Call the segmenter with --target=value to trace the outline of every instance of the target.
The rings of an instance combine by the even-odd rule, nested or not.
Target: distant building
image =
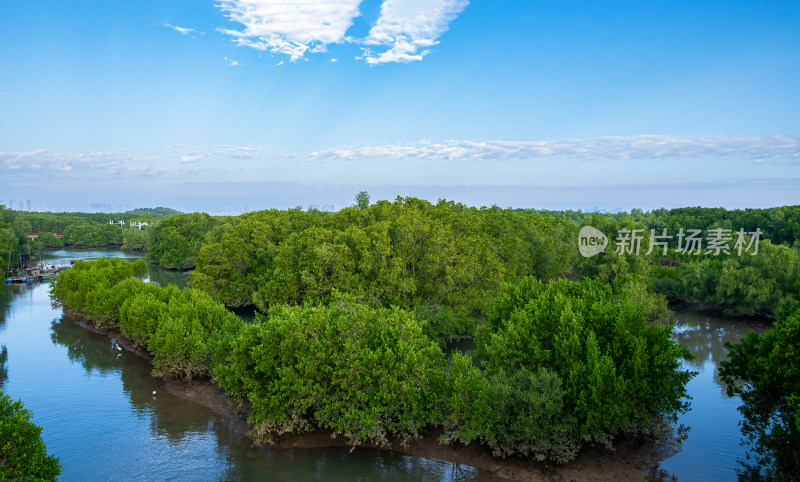
[[[43,234],[43,232],[28,232],[27,231],[26,236],[27,238],[32,240],[37,238],[39,235]],[[48,234],[52,234],[54,238],[59,238],[59,239],[63,238],[63,232],[45,232],[44,233]]]

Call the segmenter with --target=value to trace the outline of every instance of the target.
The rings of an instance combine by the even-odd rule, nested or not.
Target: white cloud
[[[242,146],[220,145],[212,145],[201,148],[192,148],[188,146],[178,145],[170,145],[169,148],[182,151],[180,158],[182,163],[190,163],[209,158],[221,158],[242,160],[249,159],[254,159],[262,157],[260,148]]]
[[[420,60],[429,53],[429,47],[437,44],[440,36],[449,29],[449,25],[468,5],[468,0],[383,0],[380,16],[365,38],[357,39],[346,36],[347,30],[352,26],[354,18],[360,15],[358,7],[362,0],[223,0],[217,5],[230,20],[242,25],[242,29],[219,28],[219,32],[234,37],[237,44],[255,49],[288,55],[293,62],[310,53],[326,52],[329,44],[344,43],[366,45],[361,56],[355,57],[373,65],[391,62],[408,62]]]
[[[231,66],[241,66],[241,65],[237,60],[229,59],[228,57],[224,57],[224,58],[228,63]]]
[[[693,159],[704,158],[727,159],[748,159],[759,162],[800,164],[800,135],[749,136],[745,135],[695,135],[689,136],[639,135],[551,141],[487,141],[453,140],[440,143],[420,142],[404,145],[386,145],[351,148],[336,148],[315,152],[310,155],[311,160],[401,159],[485,161],[552,159],[599,160]]]
[[[32,151],[18,153],[10,152],[0,152],[0,168],[12,170],[29,175],[45,177],[51,177],[59,172],[86,174],[91,177],[101,177],[109,175],[135,175],[150,176],[162,172],[146,162],[160,159],[153,156],[137,156],[123,151],[91,152],[80,154],[73,154],[53,153],[46,149],[40,149]]]
[[[438,38],[448,30],[449,25],[468,5],[468,0],[385,0],[381,7],[381,14],[375,26],[372,27],[364,43],[373,46],[389,46],[388,50],[377,54],[371,49],[365,49],[363,58],[371,65],[391,62],[401,62],[405,63],[420,60],[429,52],[428,48],[438,43]]]
[[[166,23],[165,22],[164,26],[172,29],[184,35],[187,35],[191,33],[195,32],[195,30],[190,28],[186,28]]]
[[[324,0],[320,1],[304,0],[222,0],[219,6],[229,19],[244,26],[244,30],[220,29],[222,33],[236,37],[237,44],[261,50],[289,55],[292,61],[299,59],[310,49],[316,50],[324,49],[326,45],[339,42],[343,39],[347,30],[352,24],[352,19],[359,15],[358,6],[362,0]]]

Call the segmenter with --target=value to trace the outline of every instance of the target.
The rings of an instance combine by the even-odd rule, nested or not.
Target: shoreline
[[[656,475],[658,464],[681,450],[680,442],[671,437],[660,443],[647,441],[639,445],[630,440],[617,442],[613,451],[600,447],[587,447],[571,462],[561,465],[514,457],[504,458],[493,457],[487,447],[479,445],[443,445],[438,442],[438,433],[436,429],[425,432],[419,439],[410,441],[405,448],[395,441],[389,448],[371,444],[361,444],[354,448],[373,448],[392,451],[406,455],[440,460],[473,467],[486,474],[504,480],[553,481],[650,480]],[[212,380],[189,383],[172,379],[164,379],[164,388],[174,396],[203,406],[231,421],[252,444],[254,440],[250,432],[251,427],[242,414],[237,413],[222,389]],[[330,430],[317,429],[313,432],[300,434],[286,434],[280,437],[275,445],[263,447],[269,449],[306,449],[326,447],[350,447],[343,436],[332,438]],[[91,332],[115,339],[119,346],[148,362],[152,361],[152,356],[144,350],[138,349],[117,329],[99,329],[78,314],[64,312],[65,319]]]
[[[668,308],[674,312],[679,309],[689,310],[693,310],[703,314],[720,318],[725,318],[729,320],[746,322],[772,326],[778,317],[767,314],[745,314],[733,311],[713,303],[687,300],[675,300],[673,301],[668,301]]]

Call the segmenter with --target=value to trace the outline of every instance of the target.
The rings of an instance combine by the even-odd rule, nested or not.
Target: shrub
[[[573,283],[563,279],[548,283],[526,278],[502,291],[486,326],[479,327],[476,338],[478,349],[493,385],[498,391],[494,408],[500,412],[516,410],[509,419],[536,420],[538,411],[550,413],[548,433],[501,423],[494,434],[493,450],[499,454],[531,453],[559,461],[569,460],[584,442],[594,440],[609,446],[615,435],[622,431],[634,433],[649,433],[655,419],[676,420],[678,414],[688,409],[686,385],[693,373],[681,369],[681,359],[691,357],[687,349],[671,339],[671,328],[648,324],[644,308],[633,304],[627,297],[617,298],[609,286],[594,280]],[[570,418],[556,418],[558,411],[570,414]]]
[[[57,457],[47,455],[45,444],[41,438],[42,428],[36,425],[31,421],[32,413],[26,409],[21,401],[14,401],[0,390],[0,480],[55,480],[61,471],[61,466]]]
[[[238,318],[213,300],[209,295],[194,289],[186,289],[179,295],[173,298],[159,314],[157,326],[148,343],[149,350],[153,355],[154,374],[165,377],[170,376],[189,381],[209,376],[211,372],[211,356],[213,347],[209,342],[213,334],[225,323]],[[146,328],[148,333],[150,328]]]
[[[310,307],[279,307],[271,310],[268,317],[258,316],[255,324],[243,326],[234,341],[227,361],[214,365],[215,378],[230,396],[251,402],[249,421],[255,426],[253,432],[260,442],[270,442],[283,433],[304,431],[317,426],[331,429],[334,434],[344,435],[350,444],[369,442],[387,446],[389,436],[397,437],[402,441],[418,436],[420,430],[437,418],[432,409],[437,395],[428,390],[431,381],[441,377],[444,359],[441,349],[423,334],[421,325],[411,313],[397,309],[371,308],[338,297],[330,306]]]
[[[725,343],[730,352],[729,360],[721,362],[720,376],[726,384],[729,396],[740,394],[743,402],[739,409],[745,417],[741,425],[743,434],[749,442],[758,461],[763,467],[774,469],[778,480],[797,480],[800,475],[800,368],[800,308],[796,308],[776,321],[775,329],[761,335],[752,331],[736,345]]]

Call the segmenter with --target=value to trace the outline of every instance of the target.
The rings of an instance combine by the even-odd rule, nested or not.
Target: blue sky
[[[374,199],[393,199],[396,195],[451,199],[473,205],[583,209],[650,208],[692,205],[759,207],[798,203],[800,186],[800,1],[630,1],[626,2],[414,0],[268,1],[264,0],[118,1],[7,1],[0,3],[0,199],[30,199],[49,208],[87,210],[92,202],[128,207],[166,205],[186,210],[256,209],[316,204],[349,205],[357,191],[367,189]]]

